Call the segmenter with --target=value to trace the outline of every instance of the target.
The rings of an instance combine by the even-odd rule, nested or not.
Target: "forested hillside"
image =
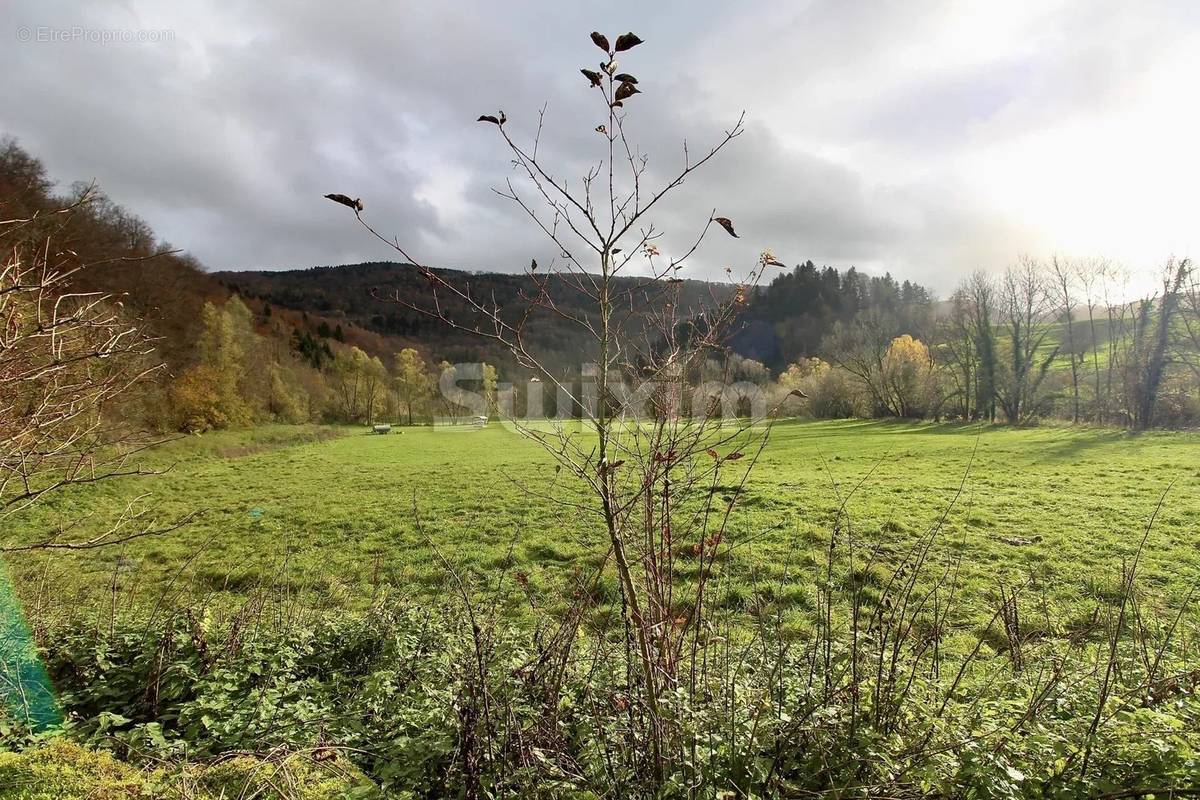
[[[819,268],[810,260],[779,276],[757,292],[743,316],[742,325],[732,344],[741,355],[760,361],[776,372],[784,370],[798,359],[826,354],[823,345],[837,322],[845,323],[868,311],[892,315],[897,331],[917,334],[931,323],[934,306],[932,292],[907,280],[900,282],[889,276],[869,276],[852,267],[843,272],[828,266]]]
[[[512,367],[510,354],[468,333],[458,332],[410,307],[432,307],[432,293],[428,283],[413,267],[393,261],[296,270],[219,272],[214,276],[233,292],[284,307],[345,321],[451,362],[484,360]],[[910,329],[926,321],[932,309],[932,294],[924,287],[887,276],[869,276],[853,268],[844,271],[807,261],[751,292],[730,346],[739,355],[762,363],[777,373],[799,358],[821,354],[822,343],[838,321],[847,322],[863,311],[874,310],[898,315],[900,326]],[[513,320],[536,287],[531,276],[437,270],[454,284],[496,303]],[[561,317],[543,311],[535,315],[526,329],[527,339],[557,367],[576,370],[585,343],[579,330]],[[668,295],[660,290],[641,292],[637,319],[660,310],[664,303],[675,302],[683,309],[697,308],[729,297],[736,287],[732,284],[685,280]],[[555,304],[565,315],[594,314],[583,295],[560,280],[552,284]],[[640,284],[638,277],[617,279],[621,292]],[[462,316],[461,304],[447,308],[451,315]]]
[[[269,421],[295,422],[331,418],[342,412],[329,400],[333,391],[325,375],[341,356],[344,380],[357,381],[364,370],[376,366],[355,344],[384,352],[380,337],[349,326],[339,333],[339,341],[322,341],[314,334],[323,320],[298,313],[275,313],[268,305],[256,304],[252,310],[191,258],[158,238],[146,222],[112,201],[94,184],[76,183],[63,190],[54,184],[42,163],[11,139],[0,139],[0,220],[5,221],[3,245],[9,262],[54,278],[39,281],[47,292],[90,295],[110,308],[151,345],[142,365],[149,373],[124,400],[123,421],[151,428],[191,431]]]
[[[228,293],[190,257],[172,252],[172,245],[159,240],[146,222],[114,203],[95,186],[77,182],[65,190],[57,190],[41,162],[21,148],[14,140],[0,138],[0,219],[32,221],[21,228],[18,239],[7,237],[6,248],[50,247],[47,253],[56,269],[71,272],[70,285],[74,291],[108,293],[120,298],[131,314],[146,322],[159,338],[158,351],[171,366],[184,366],[191,357],[191,344],[199,336],[201,309],[206,301],[223,302]]]
[[[433,361],[494,363],[514,377],[523,372],[506,349],[466,331],[458,331],[414,308],[432,308],[435,302],[430,284],[413,266],[394,262],[371,263],[282,271],[217,272],[214,276],[228,289],[243,296],[329,319],[332,324],[359,327],[379,335],[394,352],[411,346]],[[550,277],[547,287],[560,314],[539,310],[528,319],[523,333],[528,344],[545,355],[547,363],[567,373],[579,371],[580,354],[585,351],[585,334],[566,320],[567,316],[583,317],[595,314],[586,297],[567,282]],[[667,302],[677,302],[681,309],[697,308],[728,297],[733,286],[685,280],[668,293],[660,286],[637,291],[643,280],[623,277],[617,281],[620,292],[632,291],[638,301],[625,325],[630,329],[641,328],[647,316],[660,311]],[[473,273],[439,268],[436,272],[453,284],[500,308],[502,316],[511,323],[526,309],[525,299],[537,293],[537,285],[529,275]],[[443,294],[439,299],[447,313],[457,320],[468,321],[470,315],[463,303]]]

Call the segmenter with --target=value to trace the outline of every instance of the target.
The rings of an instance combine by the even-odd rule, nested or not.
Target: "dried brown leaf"
[[[337,193],[331,193],[324,196],[328,199],[351,208],[357,211],[361,212],[364,207],[361,199],[352,199],[343,194]]]
[[[614,98],[616,102],[621,102],[640,92],[638,88],[632,84],[628,83],[621,83],[616,91]]]
[[[629,32],[618,37],[615,44],[615,52],[622,52],[630,49],[644,42],[638,36],[631,32]]]
[[[729,235],[735,238],[740,238],[734,229],[733,223],[729,218],[723,217],[713,217],[712,221],[717,223],[726,230]]]

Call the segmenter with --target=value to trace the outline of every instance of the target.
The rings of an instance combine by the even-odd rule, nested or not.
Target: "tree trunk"
[[[1152,427],[1156,403],[1165,368],[1170,337],[1170,328],[1178,303],[1178,295],[1189,268],[1189,260],[1183,259],[1175,268],[1173,276],[1168,276],[1158,318],[1155,325],[1154,337],[1146,357],[1143,386],[1139,387],[1138,398],[1138,410],[1135,420],[1135,429],[1144,430]]]

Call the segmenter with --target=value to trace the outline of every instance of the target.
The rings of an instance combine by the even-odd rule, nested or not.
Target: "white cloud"
[[[1192,95],[1200,64],[1200,6],[1187,0],[1136,4],[1066,0],[1035,4],[951,2],[664,3],[649,7],[625,0],[601,8],[472,2],[336,7],[320,3],[130,3],[118,8],[22,0],[7,5],[6,25],[172,29],[175,38],[154,44],[9,43],[0,49],[0,129],[16,135],[62,180],[98,178],[114,198],[146,217],[165,237],[197,254],[210,268],[279,268],[391,257],[320,197],[329,190],[363,196],[373,219],[436,263],[475,269],[511,269],[550,252],[518,211],[488,190],[514,174],[493,132],[472,122],[477,114],[506,108],[513,131],[531,134],[541,104],[549,103],[542,149],[560,176],[579,175],[601,156],[592,128],[600,118],[577,68],[599,59],[586,32],[637,30],[647,43],[622,60],[643,79],[644,94],[630,103],[630,127],[660,180],[678,163],[681,136],[696,150],[715,139],[743,107],[749,114],[747,132],[713,168],[687,182],[679,201],[654,215],[669,232],[663,251],[677,250],[715,205],[737,220],[743,240],[715,239],[688,268],[694,277],[720,277],[724,264],[751,262],[764,245],[786,258],[892,271],[948,291],[960,275],[979,267],[1000,267],[1021,252],[1104,252],[1142,268],[1195,246],[1200,166],[1193,138],[1200,114]]]

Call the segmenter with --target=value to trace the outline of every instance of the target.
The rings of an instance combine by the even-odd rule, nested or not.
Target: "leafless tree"
[[[416,305],[400,295],[392,299],[456,329],[476,334],[501,346],[581,415],[581,425],[510,420],[524,435],[540,443],[565,471],[586,485],[595,503],[577,505],[577,511],[595,517],[618,580],[631,671],[649,723],[649,771],[659,776],[671,737],[670,722],[660,711],[660,699],[686,679],[694,689],[705,667],[696,650],[711,633],[705,594],[720,550],[731,546],[725,536],[730,515],[767,431],[717,414],[726,394],[720,387],[691,385],[711,356],[723,352],[725,337],[764,270],[784,265],[766,250],[728,293],[687,309],[680,305],[681,271],[715,227],[736,238],[734,223],[714,209],[686,239],[670,238],[649,217],[669,195],[743,133],[742,116],[697,158],[685,143],[679,168],[657,190],[647,188],[649,159],[630,141],[627,108],[637,107],[647,83],[617,69],[617,55],[642,43],[632,32],[610,40],[597,33],[591,39],[604,53],[597,70],[584,68],[579,90],[593,93],[599,115],[585,122],[600,146],[597,162],[577,181],[563,179],[544,161],[539,146],[545,121],[543,108],[524,143],[503,111],[478,117],[500,138],[517,174],[495,192],[515,205],[552,246],[554,256],[540,267],[535,259],[526,271],[531,286],[516,307],[503,307],[430,267],[397,240],[385,237],[363,219],[363,202],[332,194],[333,201],[349,206],[368,231],[395,250],[427,279],[433,291],[431,305]],[[555,315],[585,331],[592,346],[584,354],[578,383],[550,369],[523,337],[527,324],[539,315]],[[570,312],[554,299],[566,291],[580,296],[587,313]],[[716,487],[721,484],[737,486],[726,502]]]
[[[1082,292],[1087,315],[1089,342],[1092,354],[1093,378],[1093,417],[1098,425],[1103,421],[1104,409],[1101,381],[1100,355],[1101,345],[1097,330],[1096,313],[1100,298],[1100,284],[1108,267],[1108,263],[1102,259],[1091,258],[1075,260],[1074,269],[1076,281]]]
[[[0,542],[0,550],[53,549],[84,549],[114,544],[176,528],[187,519],[162,524],[132,503],[116,520],[107,520],[101,533],[82,533],[82,520],[75,520],[37,538],[15,532],[11,519],[49,494],[73,486],[144,472],[131,464],[130,458],[156,442],[126,423],[121,410],[136,386],[159,368],[152,357],[154,343],[125,315],[118,299],[101,294],[72,292],[71,278],[81,266],[73,263],[74,253],[55,249],[52,237],[37,241],[29,235],[31,228],[52,235],[56,225],[89,200],[85,192],[75,204],[51,216],[0,221],[0,245],[6,249],[0,268],[0,524],[6,532]]]
[[[1075,294],[1079,271],[1072,261],[1055,254],[1050,261],[1050,276],[1051,280],[1049,290],[1061,310],[1065,331],[1064,349],[1068,358],[1071,378],[1072,398],[1072,421],[1076,423],[1080,422],[1080,383],[1079,370],[1082,363],[1083,354],[1077,344],[1074,320],[1074,308],[1077,298]]]
[[[1009,357],[998,392],[1000,404],[1009,423],[1017,424],[1038,413],[1041,385],[1059,349],[1055,346],[1047,353],[1042,350],[1051,329],[1045,323],[1050,307],[1050,298],[1040,266],[1034,259],[1022,257],[1017,264],[1007,270],[1001,282],[1000,293],[1001,324],[1008,340]]]
[[[994,422],[996,414],[996,404],[999,387],[998,351],[994,323],[996,316],[996,288],[992,279],[983,271],[976,271],[961,286],[964,310],[978,363],[975,384],[977,395],[974,412],[978,418]]]
[[[1127,367],[1127,382],[1133,427],[1139,431],[1153,426],[1159,393],[1170,359],[1170,348],[1173,326],[1180,307],[1181,297],[1191,271],[1190,260],[1186,259],[1171,259],[1165,266],[1162,279],[1163,291],[1157,303],[1154,298],[1145,298],[1139,305],[1133,345],[1133,357]]]
[[[1122,366],[1127,360],[1132,338],[1130,329],[1136,318],[1137,304],[1129,301],[1130,289],[1130,274],[1127,268],[1115,263],[1108,265],[1102,273],[1102,290],[1107,321],[1106,338],[1107,357],[1105,374],[1103,406],[1106,420],[1118,418],[1124,423],[1128,423],[1131,417],[1127,405],[1117,408],[1118,380]]]
[[[905,410],[903,404],[890,383],[885,364],[887,355],[893,336],[881,315],[877,313],[865,313],[849,323],[838,322],[827,341],[827,347],[836,364],[856,378],[871,399],[873,414],[897,417],[903,417]]]
[[[1181,315],[1184,337],[1183,345],[1180,349],[1180,359],[1194,374],[1198,387],[1200,387],[1200,271],[1190,268],[1183,289],[1181,299]]]
[[[979,357],[976,351],[970,320],[969,299],[964,288],[960,286],[950,298],[950,313],[938,320],[935,329],[935,351],[953,388],[946,398],[946,402],[954,402],[957,406],[957,416],[964,420],[970,419],[975,415],[979,366]]]

